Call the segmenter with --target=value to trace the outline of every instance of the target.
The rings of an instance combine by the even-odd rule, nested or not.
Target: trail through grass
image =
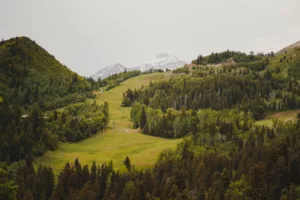
[[[157,73],[138,76],[121,83],[121,85],[108,91],[105,91],[97,94],[96,101],[101,104],[105,101],[109,102],[110,128],[103,133],[98,133],[91,137],[82,141],[75,143],[62,143],[56,151],[48,151],[41,157],[37,159],[36,166],[39,162],[47,165],[51,165],[57,175],[67,161],[73,162],[77,157],[82,164],[91,164],[94,160],[98,164],[105,162],[113,161],[115,167],[122,169],[122,163],[126,156],[129,156],[133,164],[140,169],[151,167],[155,162],[159,153],[168,148],[175,148],[181,139],[172,140],[154,137],[142,134],[136,129],[132,129],[132,124],[130,121],[130,108],[126,107],[121,107],[121,103],[123,98],[123,93],[129,88],[133,89],[148,85],[152,81],[165,80],[170,78],[171,73]]]

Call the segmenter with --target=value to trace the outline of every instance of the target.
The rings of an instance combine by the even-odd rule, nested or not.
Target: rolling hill
[[[296,42],[284,48],[276,53],[278,56],[278,54],[282,54],[283,53],[294,49],[300,47],[300,41],[299,41],[297,42]]]
[[[15,37],[0,43],[0,96],[1,96],[13,103],[17,103],[21,105],[30,105],[37,102],[43,107],[51,107],[51,104],[55,104],[58,102],[52,102],[56,99],[66,98],[68,96],[69,100],[75,101],[82,98],[75,94],[81,93],[84,91],[89,90],[90,84],[82,77],[73,72],[65,66],[55,59],[55,57],[33,41],[27,37]],[[70,95],[76,95],[71,97]]]

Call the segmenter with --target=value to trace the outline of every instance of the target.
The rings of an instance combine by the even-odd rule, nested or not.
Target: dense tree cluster
[[[218,110],[236,107],[245,111],[252,110],[255,119],[260,119],[264,117],[265,111],[270,110],[274,111],[298,108],[300,105],[300,92],[295,88],[299,88],[300,84],[296,80],[284,81],[279,81],[273,78],[271,72],[267,71],[261,75],[254,72],[245,76],[238,76],[227,74],[212,74],[204,79],[201,77],[189,77],[175,78],[168,81],[153,83],[149,86],[133,92],[129,90],[124,95],[123,106],[131,106],[135,100],[149,107],[156,109],[161,109],[164,113],[169,107],[178,110],[182,108],[197,110],[197,109],[210,108]]]
[[[132,106],[131,113],[131,118],[134,124],[134,128],[141,128],[143,133],[155,136],[163,137],[168,138],[178,138],[189,135],[190,133],[193,135],[197,132],[202,129],[208,129],[212,134],[219,133],[222,137],[227,133],[231,134],[233,131],[233,129],[247,129],[252,126],[253,122],[254,122],[252,113],[250,112],[239,111],[238,109],[224,109],[218,112],[214,110],[210,109],[202,109],[197,112],[192,110],[187,110],[183,108],[179,111],[172,108],[167,109],[166,113],[162,112],[160,109],[146,108],[146,106],[137,103]],[[229,138],[229,135],[225,136]]]
[[[226,50],[226,51],[218,53],[216,53],[212,52],[210,55],[206,56],[199,55],[196,60],[193,60],[192,63],[197,65],[201,65],[214,64],[225,62],[229,59],[233,59],[235,62],[239,63],[255,61],[261,60],[265,57],[275,57],[274,52],[269,53],[267,54],[261,53],[257,53],[257,55],[254,55],[254,52],[250,52],[248,55],[245,53],[233,51]]]
[[[0,199],[10,200],[14,200],[16,199],[17,187],[13,181],[9,179],[8,175],[6,171],[0,167]]]
[[[107,126],[109,121],[108,110],[108,104],[106,101],[103,105],[99,105],[95,102],[91,103],[86,102],[69,106],[60,113],[57,111],[52,112],[49,116],[49,118],[47,121],[47,126],[50,131],[56,134],[59,138],[59,140],[64,141],[75,142],[86,138],[93,134],[97,133],[99,131],[103,131]]]
[[[123,97],[122,106],[127,107],[131,106],[137,98],[138,96],[138,94],[136,88],[133,92],[131,89],[128,89],[124,94],[123,92]]]
[[[108,123],[108,104],[106,103],[100,106],[95,103],[83,103],[67,107],[62,113],[55,111],[46,115],[41,110],[36,103],[28,114],[22,114],[21,108],[18,106],[12,106],[6,100],[0,104],[0,161],[18,161],[24,158],[26,154],[30,153],[35,156],[41,155],[48,149],[55,149],[59,140],[74,142],[85,138],[96,132],[105,129]]]
[[[77,159],[73,164],[67,163],[58,178],[57,185],[53,187],[49,178],[52,174],[41,176],[40,184],[30,184],[33,188],[45,183],[44,188],[53,188],[52,192],[35,193],[36,189],[28,189],[29,195],[21,189],[22,193],[34,198],[38,194],[50,194],[46,199],[127,199],[133,200],[164,199],[206,199],[210,200],[217,199],[233,200],[248,199],[298,199],[300,187],[300,160],[299,155],[300,145],[300,121],[286,124],[276,121],[273,127],[257,126],[252,123],[251,113],[238,112],[234,110],[220,111],[207,110],[198,116],[196,125],[192,135],[184,140],[175,151],[165,150],[160,156],[153,169],[141,171],[135,169],[128,157],[123,161],[128,171],[121,173],[114,169],[111,163],[98,166],[94,163],[91,167],[82,166]],[[26,188],[29,180],[22,182],[21,186]],[[41,170],[46,174],[47,169]],[[19,173],[19,175],[29,173]],[[39,177],[37,173],[34,177]]]
[[[1,178],[0,187],[0,199],[11,200],[21,199],[24,200],[32,200],[36,199],[43,200],[51,199],[55,184],[55,179],[53,171],[50,166],[46,166],[40,165],[37,170],[34,169],[33,164],[33,158],[28,154],[25,159],[21,162],[15,164],[9,167],[5,165],[0,165],[0,180]]]

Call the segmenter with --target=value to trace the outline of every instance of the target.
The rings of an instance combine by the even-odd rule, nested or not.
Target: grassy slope
[[[291,110],[287,111],[279,112],[274,113],[267,116],[266,117],[264,120],[260,120],[255,123],[258,125],[265,125],[269,126],[273,125],[273,120],[276,119],[286,122],[291,121],[296,119],[298,113],[300,113],[300,109],[295,109],[297,110]]]
[[[109,103],[110,115],[110,124],[112,128],[107,130],[104,134],[99,133],[92,137],[80,142],[72,144],[68,143],[61,144],[58,150],[46,152],[44,156],[38,159],[42,163],[53,167],[56,173],[61,170],[64,165],[67,161],[72,161],[76,158],[78,158],[82,164],[90,164],[95,160],[98,164],[112,160],[116,168],[121,168],[124,158],[128,155],[137,168],[146,168],[152,166],[155,162],[157,157],[160,152],[167,148],[174,148],[182,139],[170,140],[140,134],[138,130],[131,129],[132,125],[130,121],[130,108],[120,107],[122,99],[122,94],[129,88],[134,89],[142,86],[143,85],[148,85],[150,81],[162,80],[170,78],[170,73],[166,73],[164,74],[152,74],[142,75],[128,80],[124,82],[119,86],[103,93],[97,95],[97,102],[102,104],[105,100]]]

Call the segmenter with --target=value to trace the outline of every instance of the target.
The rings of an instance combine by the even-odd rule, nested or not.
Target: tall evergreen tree
[[[146,113],[145,106],[142,106],[140,120],[140,128],[143,129],[144,129],[147,123],[147,118]]]
[[[129,171],[130,171],[132,166],[131,167],[131,162],[128,156],[127,155],[123,163],[127,169]]]

